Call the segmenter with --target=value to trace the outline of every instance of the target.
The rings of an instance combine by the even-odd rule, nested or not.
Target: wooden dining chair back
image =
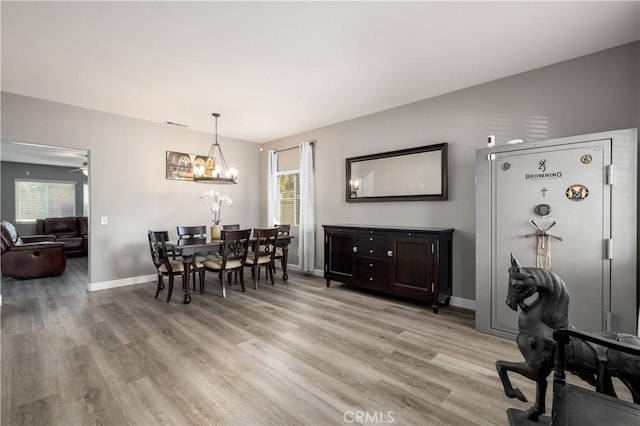
[[[207,234],[207,228],[205,224],[200,226],[177,226],[178,237],[180,240],[187,239],[198,239],[202,241],[202,242],[206,242]]]
[[[178,242],[180,244],[203,244],[207,242],[207,229],[206,225],[201,225],[197,226],[177,226]],[[200,254],[194,257],[194,261],[201,262],[210,258],[217,253],[212,253],[210,254]],[[194,281],[194,290],[195,288],[195,279]]]
[[[166,243],[168,240],[168,231],[154,231],[148,230],[148,236],[149,246],[152,259],[157,271],[158,276],[157,289],[154,297],[157,298],[160,290],[164,289],[163,277],[167,276],[169,281],[169,286],[166,301],[169,302],[173,291],[174,279],[175,275],[182,275],[184,285],[184,267],[181,261],[174,260],[167,250]],[[203,276],[202,275],[200,284],[202,289]],[[195,279],[195,269],[194,271],[194,281]]]
[[[226,289],[224,283],[224,275],[235,271],[239,272],[242,291],[246,291],[244,281],[243,267],[247,258],[248,248],[251,230],[248,229],[244,230],[230,230],[228,231],[222,230],[221,235],[222,242],[221,253],[220,258],[210,259],[203,262],[203,266],[207,271],[219,273],[222,293],[222,297],[226,297]]]
[[[285,270],[285,262],[286,260],[284,256],[284,251],[282,247],[277,243],[275,255],[274,256],[273,269],[275,273],[275,265],[277,260],[280,260],[283,271]],[[287,225],[277,225],[278,234],[278,238],[286,237],[290,237],[290,229],[291,225],[287,224]]]
[[[240,230],[240,225],[238,224],[227,224],[229,225],[224,225],[222,226],[222,230]]]
[[[258,280],[258,268],[264,266],[267,274],[269,275],[272,285],[274,285],[273,270],[272,265],[273,265],[277,239],[277,228],[268,228],[266,229],[254,229],[254,235],[255,241],[252,243],[253,247],[253,251],[247,258],[245,265],[251,268],[254,282],[254,286],[257,290]]]

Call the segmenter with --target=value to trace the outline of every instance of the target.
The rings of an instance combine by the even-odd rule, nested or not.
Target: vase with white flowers
[[[213,190],[209,190],[202,193],[200,197],[203,201],[211,203],[210,210],[213,216],[212,220],[213,224],[211,228],[211,236],[212,240],[217,240],[221,239],[221,232],[222,228],[221,221],[221,215],[222,205],[225,204],[232,208],[233,202],[229,196],[224,196]]]

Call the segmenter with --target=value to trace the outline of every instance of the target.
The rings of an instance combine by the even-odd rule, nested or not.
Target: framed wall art
[[[166,179],[171,180],[193,180],[194,176],[193,168],[194,164],[194,156],[189,154],[178,152],[166,151]]]

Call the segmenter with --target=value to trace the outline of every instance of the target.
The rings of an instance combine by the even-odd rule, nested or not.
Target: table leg
[[[188,305],[191,301],[191,298],[189,288],[189,281],[191,273],[191,261],[190,257],[183,257],[183,268],[184,268],[183,272],[184,276],[183,277],[183,286],[184,296],[183,303]]]
[[[282,260],[281,258],[283,273],[283,280],[286,281],[288,280],[287,266],[288,262],[288,244],[282,247],[283,253]]]

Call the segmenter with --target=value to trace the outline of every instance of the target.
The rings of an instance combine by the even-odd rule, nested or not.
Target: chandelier
[[[212,115],[215,119],[215,139],[206,157],[197,156],[194,162],[193,171],[193,180],[196,182],[218,184],[237,184],[237,170],[232,167],[228,167],[220,146],[218,142],[218,136],[217,123],[220,113],[213,113]],[[216,157],[216,150],[217,150],[220,156]]]

